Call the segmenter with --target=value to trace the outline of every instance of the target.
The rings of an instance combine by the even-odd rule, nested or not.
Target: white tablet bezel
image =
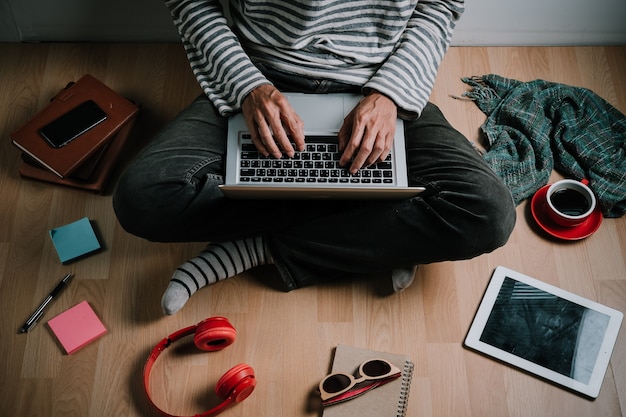
[[[613,348],[615,344],[623,317],[623,313],[611,308],[563,290],[502,266],[498,266],[495,270],[465,340],[465,346],[565,387],[591,398],[597,398],[605,375]],[[511,353],[496,346],[480,341],[504,282],[507,277],[588,309],[608,316],[609,320],[603,335],[599,350],[588,382],[584,382],[565,375]]]

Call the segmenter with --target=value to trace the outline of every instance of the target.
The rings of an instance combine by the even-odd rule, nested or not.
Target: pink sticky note
[[[107,330],[95,313],[87,301],[82,302],[49,320],[48,324],[67,353],[71,354],[78,350],[99,337],[105,334]]]

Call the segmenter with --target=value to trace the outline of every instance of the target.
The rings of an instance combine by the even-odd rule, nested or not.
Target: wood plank
[[[626,416],[626,338],[621,334],[599,398],[593,402],[463,348],[462,343],[493,269],[501,264],[622,310],[626,310],[626,218],[605,219],[599,232],[581,242],[563,243],[546,236],[533,222],[526,202],[517,207],[518,222],[507,246],[470,260],[420,266],[415,283],[403,293],[383,298],[375,292],[381,281],[389,279],[389,274],[326,284],[283,294],[266,283],[275,272],[271,266],[248,272],[198,292],[179,314],[163,318],[159,301],[174,268],[203,249],[204,243],[152,243],[127,234],[116,221],[109,192],[102,196],[21,179],[17,174],[19,154],[7,137],[65,84],[89,72],[143,106],[129,147],[117,174],[143,144],[200,93],[180,44],[0,44],[0,130],[4,139],[0,143],[0,325],[4,338],[0,348],[0,407],[6,415],[101,416],[145,416],[154,414],[143,392],[141,374],[148,353],[157,342],[174,331],[213,315],[226,315],[239,330],[236,344],[218,353],[199,352],[189,340],[182,341],[160,359],[151,382],[159,403],[169,411],[191,414],[204,411],[219,401],[213,390],[218,378],[231,366],[244,362],[254,367],[259,384],[250,398],[223,415],[320,416],[315,390],[318,382],[329,370],[333,347],[340,343],[409,354],[416,365],[408,416],[616,416]],[[443,62],[432,97],[457,128],[478,145],[482,144],[479,129],[485,117],[473,103],[450,98],[467,90],[460,77],[493,73],[526,81],[538,78],[591,88],[624,113],[626,106],[626,46],[599,47],[462,47],[452,48]],[[28,335],[16,335],[17,328],[67,270],[76,272],[76,279],[46,314],[47,319],[86,298],[109,329],[109,334],[73,355],[66,356],[43,321]],[[105,249],[70,266],[60,265],[46,231],[84,216],[96,221]]]

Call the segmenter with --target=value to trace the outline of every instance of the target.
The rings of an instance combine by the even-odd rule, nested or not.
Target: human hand
[[[355,108],[347,115],[339,132],[339,148],[342,153],[339,165],[346,166],[351,160],[352,162],[348,168],[351,173],[355,173],[361,168],[384,160],[390,152],[394,139],[397,116],[397,108],[394,102],[383,94],[375,92],[363,98]]]
[[[271,155],[276,158],[280,158],[283,151],[288,157],[293,157],[295,153],[293,142],[297,150],[302,151],[305,143],[303,122],[282,93],[272,85],[266,84],[258,87],[251,91],[242,103],[242,111],[247,126],[251,133],[253,143],[264,156]]]

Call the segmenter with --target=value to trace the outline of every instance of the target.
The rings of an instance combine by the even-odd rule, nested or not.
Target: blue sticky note
[[[56,228],[50,230],[49,233],[60,260],[64,264],[83,256],[99,250],[101,247],[89,219],[86,217],[72,223]]]

